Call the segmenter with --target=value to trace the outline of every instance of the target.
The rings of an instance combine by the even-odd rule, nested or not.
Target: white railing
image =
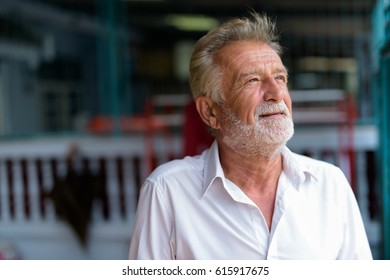
[[[141,182],[146,176],[144,142],[144,137],[131,137],[119,139],[97,138],[35,140],[15,142],[4,142],[0,144],[0,240],[6,241],[13,245],[21,258],[26,259],[122,259],[127,257],[132,224],[137,201],[138,193]],[[91,192],[91,186],[83,186],[81,180],[93,180],[105,188],[93,202],[90,227],[86,246],[82,246],[78,238],[64,218],[57,213],[54,200],[46,196],[52,192],[55,185],[61,193],[61,200],[66,201],[68,196],[75,200],[77,195],[72,195],[67,188],[71,184],[63,185],[66,178],[87,191]],[[167,160],[166,155],[157,151],[156,155],[158,164]],[[75,146],[79,153],[73,154],[71,164],[67,160]],[[74,172],[76,179],[68,177],[70,169]],[[66,212],[72,208],[68,205],[64,205]],[[160,141],[156,141],[157,146],[165,144]],[[88,208],[86,204],[81,210]],[[167,150],[161,147],[161,151]]]

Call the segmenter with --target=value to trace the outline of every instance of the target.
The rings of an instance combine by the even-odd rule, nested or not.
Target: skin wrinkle
[[[233,77],[231,86],[233,90],[238,89],[243,86],[252,78],[257,78],[261,80],[263,78],[264,74],[264,69],[268,67],[275,70],[271,73],[274,76],[279,75],[283,75],[284,78],[287,84],[287,72],[285,68],[278,68],[274,66],[275,63],[271,60],[265,62],[264,62],[263,61],[262,65],[257,64],[253,65],[253,68],[246,71],[242,73],[238,73]]]
[[[263,73],[265,69],[269,67],[274,67],[273,62],[278,63],[278,61],[275,62],[275,55],[273,51],[269,50],[267,51],[262,52],[264,53],[258,53],[258,51],[255,51],[247,52],[243,54],[239,54],[231,61],[234,63],[235,61],[239,61],[242,67],[243,65],[245,70],[243,72],[245,73],[236,72],[232,80],[233,82],[238,80],[236,79],[240,77],[240,75],[241,75],[251,71],[251,68],[255,70],[257,69],[262,70]],[[228,64],[233,64],[231,63],[229,63],[229,58],[225,55],[221,54],[221,60]],[[251,67],[245,66],[249,63],[244,61],[247,60],[247,57],[251,57],[252,62],[248,64],[252,66]],[[262,59],[261,66],[262,67],[259,67],[259,63],[257,62]],[[283,72],[287,72],[285,68],[283,66]],[[231,46],[233,45],[235,44],[231,44]]]

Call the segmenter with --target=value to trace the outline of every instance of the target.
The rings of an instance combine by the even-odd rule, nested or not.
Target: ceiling
[[[168,15],[206,15],[220,22],[232,17],[246,15],[249,9],[264,11],[277,20],[277,27],[282,37],[282,44],[286,45],[291,53],[299,53],[303,52],[314,55],[320,55],[325,49],[327,55],[344,56],[352,56],[354,51],[356,40],[370,33],[370,26],[371,10],[375,2],[374,0],[328,0],[324,1],[304,0],[227,0],[221,1],[199,0],[115,0],[119,8],[117,18],[122,19],[126,22],[125,29],[133,43],[142,46],[162,47],[171,45],[178,41],[185,40],[195,40],[205,33],[205,30],[193,31],[184,31],[174,27],[166,21]],[[1,0],[0,15],[11,17],[18,17],[26,21],[43,23],[49,25],[90,33],[99,31],[100,26],[96,18],[106,13],[111,0]]]

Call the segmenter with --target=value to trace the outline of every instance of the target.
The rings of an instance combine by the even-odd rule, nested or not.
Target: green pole
[[[380,153],[382,160],[382,174],[381,178],[382,186],[383,218],[383,258],[389,260],[390,258],[390,179],[389,181],[390,171],[390,124],[389,120],[390,116],[390,100],[389,96],[390,92],[390,85],[389,81],[390,73],[390,54],[385,54],[381,60],[381,79],[382,83],[380,91],[381,95],[380,101],[381,105],[380,127]]]
[[[109,79],[109,85],[110,99],[111,111],[114,121],[114,127],[115,135],[120,135],[120,130],[119,123],[120,113],[119,90],[118,64],[118,46],[117,42],[118,38],[116,34],[117,23],[116,18],[116,12],[117,14],[116,5],[116,1],[109,0],[105,0],[107,4],[108,16],[108,47],[109,69],[108,73]]]
[[[97,43],[97,79],[98,89],[97,87],[98,95],[98,110],[100,115],[107,115],[111,112],[108,106],[108,100],[107,96],[108,90],[108,82],[106,70],[107,68],[107,45],[106,32],[100,31],[97,35],[96,43]],[[95,2],[97,7],[96,10],[99,23],[103,26],[105,26],[107,15],[107,11],[105,7],[105,0],[96,0]]]
[[[98,74],[99,82],[98,80],[99,92],[99,109],[101,114],[107,114],[111,116],[114,122],[114,134],[118,136],[120,133],[119,123],[120,113],[119,90],[118,61],[118,47],[117,24],[117,1],[109,0],[97,0],[98,14],[100,21],[105,28],[98,36],[97,44],[98,60]]]

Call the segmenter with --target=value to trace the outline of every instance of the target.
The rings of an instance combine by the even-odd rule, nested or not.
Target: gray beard
[[[246,124],[241,121],[236,114],[226,107],[222,107],[222,111],[224,115],[224,123],[227,124],[224,128],[224,134],[222,141],[228,146],[235,151],[246,157],[260,156],[267,157],[272,157],[278,154],[281,149],[294,134],[294,127],[293,122],[287,107],[284,102],[279,103],[267,102],[269,103],[264,103],[256,109],[255,115],[256,123],[253,125]],[[261,114],[284,110],[283,111],[287,114],[282,118],[260,118]]]

